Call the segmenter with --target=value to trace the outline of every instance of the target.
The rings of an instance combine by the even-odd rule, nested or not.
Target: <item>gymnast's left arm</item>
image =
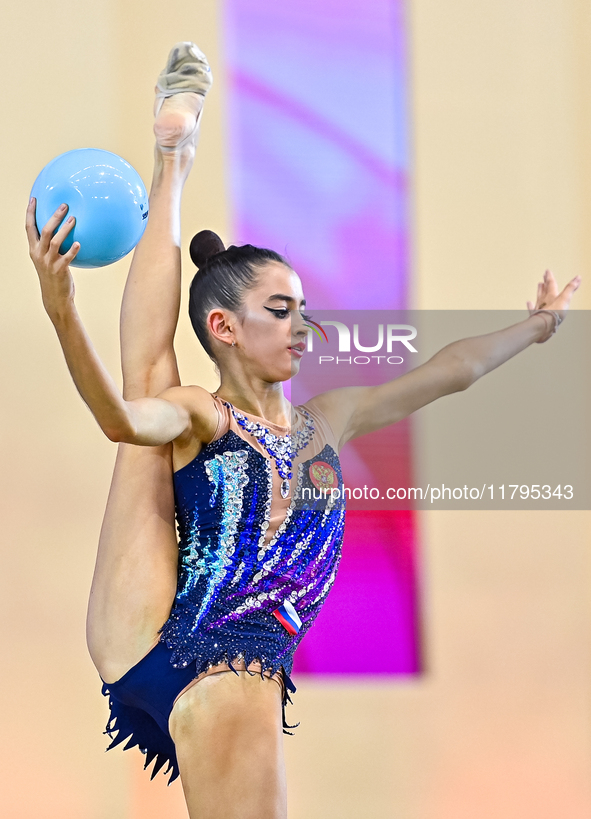
[[[344,388],[326,392],[313,399],[329,420],[341,447],[349,440],[395,423],[442,396],[465,390],[476,381],[534,343],[543,343],[552,335],[558,322],[564,318],[572,297],[580,283],[579,275],[571,280],[559,294],[554,275],[548,271],[539,286],[536,304],[528,303],[530,316],[524,320],[498,331],[453,342],[436,353],[430,360],[400,377],[377,386]],[[534,312],[539,309],[553,312]]]

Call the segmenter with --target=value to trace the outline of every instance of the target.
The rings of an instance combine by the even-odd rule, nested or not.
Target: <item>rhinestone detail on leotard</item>
[[[204,447],[196,459],[174,475],[180,543],[178,591],[170,617],[163,628],[161,637],[173,651],[171,661],[176,667],[185,667],[194,662],[196,672],[241,654],[250,661],[258,658],[265,670],[276,671],[282,667],[290,674],[294,650],[314,621],[333,581],[339,561],[344,525],[344,509],[341,505],[328,509],[315,501],[304,508],[298,500],[304,488],[313,488],[309,475],[310,464],[317,460],[330,464],[340,477],[339,458],[329,445],[305,462],[297,462],[297,483],[284,519],[270,539],[265,539],[273,490],[271,477],[272,461],[230,429],[218,440]],[[272,614],[286,599],[293,604],[303,624],[299,633],[292,636]]]
[[[230,410],[237,423],[250,434],[257,439],[275,462],[278,473],[282,480],[280,490],[282,498],[288,498],[290,489],[290,481],[292,477],[292,462],[299,452],[308,445],[315,431],[313,419],[306,410],[299,409],[304,419],[304,428],[297,430],[294,434],[288,433],[282,436],[278,436],[262,424],[251,420],[234,408],[230,402],[223,401],[224,405]]]

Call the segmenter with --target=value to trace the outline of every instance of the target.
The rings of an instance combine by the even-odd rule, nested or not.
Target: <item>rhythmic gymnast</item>
[[[75,385],[107,437],[120,444],[101,534],[88,611],[88,646],[110,704],[109,730],[113,745],[140,746],[155,773],[167,764],[172,778],[180,774],[191,819],[281,819],[287,815],[282,729],[287,729],[284,707],[295,690],[290,675],[294,650],[315,619],[334,580],[343,535],[344,513],[340,505],[326,505],[321,509],[299,508],[293,501],[296,491],[310,483],[310,466],[319,460],[340,480],[338,452],[347,441],[396,422],[438,398],[465,388],[533,343],[543,343],[556,331],[581,280],[576,276],[560,293],[551,272],[545,274],[528,318],[502,330],[449,344],[424,364],[394,380],[375,387],[349,388],[322,393],[301,407],[290,407],[281,385],[298,371],[306,334],[302,283],[290,264],[276,252],[249,246],[225,248],[217,235],[203,230],[191,242],[191,256],[198,269],[191,286],[189,313],[197,337],[219,370],[220,386],[213,395],[199,386],[180,386],[173,342],[179,314],[181,278],[180,204],[183,188],[193,163],[203,103],[212,81],[205,56],[191,42],[175,45],[158,80],[155,113],[155,161],[147,229],[135,251],[123,298],[121,316],[122,394],[102,365],[77,313],[69,264],[79,250],[77,243],[63,256],[58,250],[74,224],[63,205],[38,234],[33,199],[29,205],[26,224],[30,253],[39,277],[44,307],[56,331]],[[175,532],[175,500],[179,538]]]

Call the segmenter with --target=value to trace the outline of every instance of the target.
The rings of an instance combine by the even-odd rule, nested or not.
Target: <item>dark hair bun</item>
[[[218,235],[212,231],[208,230],[202,230],[194,236],[190,244],[189,252],[192,260],[198,269],[202,268],[209,259],[213,256],[224,251],[225,247],[222,241]]]

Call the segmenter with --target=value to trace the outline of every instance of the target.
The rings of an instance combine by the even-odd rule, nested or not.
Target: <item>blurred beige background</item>
[[[222,9],[217,2],[70,0],[49,4],[33,0],[26,4],[4,4],[0,34],[3,95],[1,226],[4,263],[0,286],[2,349],[2,562],[0,598],[5,626],[1,680],[0,815],[6,819],[180,819],[186,817],[178,783],[166,790],[163,777],[149,784],[138,751],[104,753],[106,705],[84,643],[85,606],[115,446],[104,440],[71,385],[53,331],[41,307],[34,270],[27,257],[23,220],[30,185],[45,162],[65,150],[89,145],[119,152],[149,181],[151,161],[151,105],[153,84],[172,42],[195,38],[210,58],[217,82],[204,119],[198,162],[185,200],[185,237],[204,225],[232,237],[224,171],[225,97]],[[591,813],[590,517],[588,513],[434,512],[420,514],[426,675],[409,681],[300,680],[294,715],[303,722],[296,737],[287,739],[291,819],[349,818],[426,819],[587,819]],[[414,181],[415,308],[515,309],[525,305],[545,267],[552,267],[562,282],[580,272],[586,278],[577,298],[578,308],[591,308],[591,10],[585,0],[408,0]],[[79,307],[101,355],[113,373],[118,373],[117,315],[127,263],[76,274]],[[184,380],[216,385],[184,318],[178,344]],[[559,444],[559,428],[539,444],[550,452]]]

